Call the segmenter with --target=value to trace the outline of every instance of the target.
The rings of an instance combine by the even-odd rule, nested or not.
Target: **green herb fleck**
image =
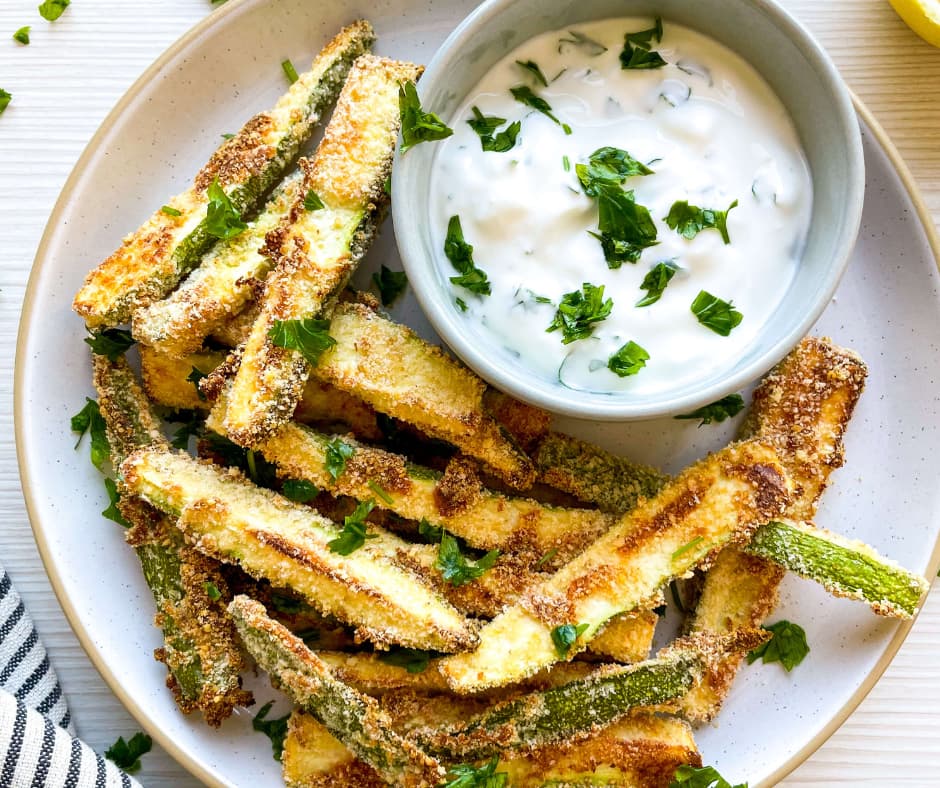
[[[441,571],[443,578],[455,587],[459,587],[477,579],[493,566],[500,554],[500,550],[492,550],[476,561],[471,560],[462,554],[459,544],[453,536],[442,530],[441,538],[436,566]]]
[[[271,741],[273,755],[275,760],[280,761],[282,757],[285,738],[287,734],[289,714],[281,718],[267,719],[268,713],[274,704],[273,700],[265,704],[258,712],[251,722],[254,730],[264,733]]]
[[[552,548],[541,556],[535,564],[536,568],[540,568],[550,561],[558,552],[558,548]]]
[[[743,314],[733,308],[733,302],[727,302],[702,290],[696,297],[691,306],[691,310],[696,316],[700,323],[722,336],[728,336],[735,327],[740,324],[743,318]]]
[[[105,422],[100,413],[98,402],[86,397],[86,404],[80,411],[71,418],[71,430],[80,434],[75,446],[76,450],[87,431],[90,438],[90,455],[92,463],[100,471],[110,455],[110,445],[108,441]]]
[[[531,88],[525,85],[520,85],[509,89],[514,98],[521,103],[534,109],[549,118],[555,123],[565,129],[565,125],[553,114],[550,104],[531,90]],[[571,134],[570,127],[566,131],[567,134]]]
[[[629,341],[609,357],[607,364],[608,369],[621,377],[636,375],[646,364],[650,357],[648,352],[634,341]]]
[[[325,454],[325,469],[335,481],[345,470],[346,462],[355,452],[355,448],[351,445],[345,442],[340,438],[336,437],[328,442]]]
[[[423,518],[419,521],[418,530],[420,536],[424,538],[429,542],[434,543],[438,542],[442,539],[443,531],[441,527],[433,525],[425,518]]]
[[[23,45],[30,45],[30,34],[31,26],[23,26],[16,31],[12,36],[14,40]]]
[[[285,497],[294,502],[303,504],[313,500],[319,493],[319,489],[308,480],[287,479],[283,483],[281,492]]]
[[[577,31],[569,30],[568,32],[569,38],[563,38],[559,39],[558,52],[562,55],[566,44],[581,51],[589,57],[596,57],[608,51],[607,47]]]
[[[187,381],[192,383],[196,391],[197,396],[201,401],[205,401],[206,397],[200,387],[200,381],[207,377],[207,374],[203,372],[193,365],[186,379]]]
[[[303,203],[305,210],[310,212],[318,210],[324,209],[325,205],[313,189],[309,189],[305,195]]]
[[[207,190],[207,196],[209,200],[205,222],[205,229],[208,234],[221,240],[227,240],[235,237],[247,229],[247,225],[242,219],[229,198],[220,185],[217,176]]]
[[[204,590],[211,601],[218,601],[221,599],[222,595],[217,586],[212,581],[206,581],[204,584]]]
[[[221,136],[226,141],[230,140],[236,136],[234,133],[222,133]]]
[[[51,22],[56,21],[70,4],[70,0],[45,0],[38,6],[38,11],[43,18]]]
[[[401,153],[403,154],[413,146],[423,142],[438,140],[451,136],[454,132],[435,114],[426,112],[422,110],[414,82],[409,81],[399,84],[399,104],[402,139]]]
[[[658,43],[662,41],[663,31],[661,19],[657,17],[653,28],[625,35],[624,47],[620,54],[621,69],[656,69],[668,65],[659,53],[651,49],[653,38]]]
[[[168,420],[181,425],[174,433],[171,439],[171,445],[175,448],[182,450],[188,449],[190,437],[200,435],[203,425],[203,419],[194,411],[191,410],[187,411],[178,411],[171,416]]]
[[[370,499],[358,503],[354,512],[344,518],[344,526],[338,537],[328,542],[327,546],[332,552],[346,556],[362,547],[367,539],[377,538],[377,534],[367,533],[366,518],[374,507],[374,500]]]
[[[738,414],[745,406],[743,398],[740,394],[736,393],[727,396],[687,414],[675,416],[676,419],[701,419],[699,426],[703,426],[714,422],[719,423]]]
[[[268,332],[268,336],[275,345],[300,352],[311,365],[316,366],[323,352],[334,346],[337,342],[329,335],[330,321],[312,318],[297,320],[275,320],[273,325]]]
[[[657,262],[645,276],[639,288],[647,291],[647,295],[636,303],[636,307],[646,307],[658,301],[669,283],[680,267],[671,260]]]
[[[282,69],[286,77],[291,84],[295,83],[299,78],[298,72],[289,58],[282,61],[281,64]]]
[[[444,253],[460,275],[450,278],[451,283],[461,286],[478,295],[490,295],[491,287],[486,274],[482,269],[477,268],[473,259],[473,247],[465,241],[459,217],[455,215],[449,218],[447,233],[444,244]]]
[[[704,537],[700,536],[697,536],[682,546],[672,553],[672,561],[677,559],[697,546],[704,541]]]
[[[115,481],[105,476],[104,483],[109,499],[109,504],[107,508],[102,511],[102,515],[106,518],[126,528],[131,527],[131,524],[125,520],[117,505],[120,500],[120,494],[117,489]]]
[[[5,90],[0,87],[0,114],[2,114],[10,103],[12,99],[12,94]]]
[[[455,300],[455,304],[462,312],[466,312],[468,310],[468,306],[462,298],[458,297]]]
[[[566,155],[563,155],[562,160],[563,168],[565,172],[570,172],[571,168],[570,158]]]
[[[526,61],[515,60],[516,64],[534,76],[535,80],[547,88],[548,82],[537,63],[530,59]]]
[[[561,659],[566,659],[578,638],[587,630],[589,625],[585,622],[576,626],[572,624],[566,624],[558,626],[551,630],[551,637],[557,653]]]
[[[130,331],[114,328],[107,328],[94,332],[83,341],[89,345],[93,353],[107,357],[110,361],[115,362],[135,343]]]
[[[376,496],[378,498],[388,505],[394,504],[394,500],[390,494],[376,482],[370,479],[368,486]]]
[[[798,625],[784,619],[774,624],[762,628],[772,633],[772,638],[747,655],[748,664],[752,664],[760,658],[765,664],[779,661],[788,672],[801,663],[809,652],[810,648],[807,643],[805,630]]]
[[[498,765],[499,760],[498,756],[494,756],[492,760],[480,767],[475,767],[471,764],[463,763],[450,767],[446,776],[448,781],[442,784],[440,788],[503,788],[508,785],[508,773],[495,771]]]
[[[669,788],[748,788],[747,783],[737,784],[733,786],[721,776],[717,770],[710,766],[698,767],[683,765],[678,768],[673,779],[669,784]]]
[[[718,229],[725,245],[730,244],[730,238],[727,227],[727,218],[730,211],[739,204],[735,199],[726,210],[704,209],[694,205],[690,205],[687,201],[677,201],[673,203],[668,214],[664,219],[669,227],[677,231],[682,237],[691,240],[700,232],[706,229]]]
[[[521,122],[517,121],[510,123],[507,128],[493,135],[499,127],[507,120],[496,116],[484,116],[477,107],[473,105],[472,110],[474,118],[466,121],[480,138],[482,150],[493,152],[505,152],[511,150],[516,144],[518,135],[521,129]]]
[[[302,601],[294,597],[274,592],[270,595],[270,606],[276,611],[286,615],[297,615],[309,609],[308,605]]]
[[[140,757],[152,750],[152,740],[150,736],[141,732],[137,732],[127,742],[122,736],[106,750],[104,757],[126,772],[132,774],[139,771],[141,767]],[[65,0],[66,5],[69,0]]]
[[[173,217],[179,217],[183,214],[179,210],[168,205],[163,205],[160,210],[164,214]]]
[[[435,656],[433,652],[411,648],[394,647],[388,651],[378,652],[378,659],[383,663],[405,668],[409,674],[416,674],[424,672],[429,666],[430,660]]]
[[[552,322],[546,331],[551,332],[561,329],[563,345],[592,336],[594,325],[606,319],[611,313],[613,302],[610,298],[603,300],[604,286],[596,286],[590,283],[583,283],[581,291],[573,291],[563,295]]]
[[[393,271],[383,264],[382,264],[379,272],[373,273],[372,278],[379,292],[383,306],[390,306],[404,291],[408,283],[407,274],[403,271]]]

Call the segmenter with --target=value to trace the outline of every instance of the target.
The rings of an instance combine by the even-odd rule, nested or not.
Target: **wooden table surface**
[[[13,104],[0,119],[0,481],[0,560],[11,574],[35,620],[63,684],[79,732],[99,753],[119,736],[139,729],[88,661],[56,601],[36,550],[21,496],[12,427],[14,345],[21,303],[35,250],[56,197],[85,144],[115,102],[156,56],[213,8],[209,0],[162,0],[156,4],[119,0],[78,0],[51,26],[36,14],[37,1],[0,0],[0,86],[14,94]],[[926,45],[903,25],[885,0],[783,0],[788,8],[816,34],[835,60],[847,82],[870,108],[894,141],[915,176],[936,225],[940,217],[940,50]],[[799,786],[848,784],[940,786],[940,589],[935,586],[905,645],[873,691],[830,740],[782,784]],[[199,784],[157,747],[145,758],[140,780],[147,786],[184,788]],[[31,47],[21,47],[8,37],[23,24],[33,24]]]

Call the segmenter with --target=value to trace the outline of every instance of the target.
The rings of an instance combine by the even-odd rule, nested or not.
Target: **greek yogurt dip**
[[[755,70],[732,51],[703,35],[678,25],[640,18],[606,20],[543,34],[524,43],[501,61],[477,84],[449,122],[454,135],[438,144],[431,183],[431,225],[441,274],[469,328],[546,380],[584,391],[653,395],[714,374],[739,360],[781,301],[795,274],[809,227],[812,202],[811,176],[794,127],[780,101]]]

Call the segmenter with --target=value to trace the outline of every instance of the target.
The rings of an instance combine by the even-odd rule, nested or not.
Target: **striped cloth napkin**
[[[70,714],[58,680],[32,622],[7,573],[0,565],[0,788],[141,788],[138,783],[75,737]]]

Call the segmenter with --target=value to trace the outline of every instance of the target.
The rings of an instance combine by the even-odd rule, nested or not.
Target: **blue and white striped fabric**
[[[0,565],[0,788],[140,788],[139,784],[73,736],[70,714],[57,678],[20,597],[13,587],[8,575]]]

